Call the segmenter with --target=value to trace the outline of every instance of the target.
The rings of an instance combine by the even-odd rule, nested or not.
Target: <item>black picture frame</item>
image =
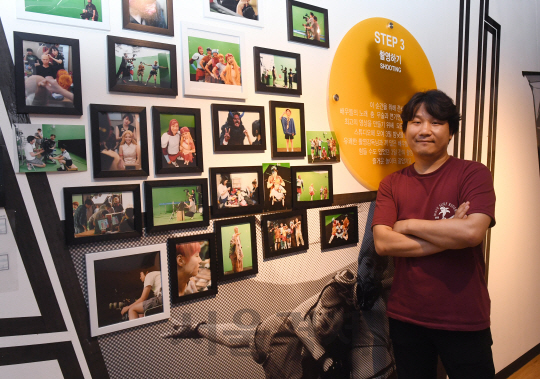
[[[133,19],[132,19],[129,8],[129,0],[122,0],[123,18],[123,28],[128,29],[135,30],[143,32],[159,34],[170,36],[174,36],[173,9],[173,0],[166,0],[166,16],[162,17],[158,20],[154,22],[155,25],[142,24]],[[159,25],[163,25],[163,18],[166,18],[167,26],[156,26]],[[159,14],[159,8],[155,11]],[[155,4],[159,6],[159,2]]]
[[[83,115],[83,110],[82,105],[81,74],[80,57],[79,40],[61,37],[19,32],[14,32],[15,77],[16,99],[17,113],[44,114],[75,115]],[[25,60],[26,52],[24,48],[25,41],[43,44],[40,47],[52,46],[57,44],[61,46],[65,45],[70,46],[71,59],[67,63],[71,65],[72,76],[71,77],[72,83],[69,91],[62,88],[58,92],[65,91],[73,94],[72,106],[57,106],[65,103],[69,105],[69,100],[65,101],[65,96],[57,100],[52,96],[46,96],[47,103],[54,103],[51,105],[27,105],[26,98],[26,86],[31,84],[26,79],[26,69],[37,74],[37,69],[35,66],[25,65]],[[59,83],[55,79],[54,83]],[[62,93],[56,94],[62,96]],[[38,56],[38,64],[40,60]]]
[[[203,172],[203,156],[202,143],[201,120],[201,114],[200,109],[194,108],[160,107],[158,106],[152,106],[152,122],[154,145],[154,162],[156,174],[178,174]],[[161,141],[163,135],[161,118],[168,118],[167,115],[172,115],[178,118],[184,117],[193,118],[193,133],[192,137],[196,152],[192,156],[192,162],[187,165],[182,162],[183,157],[179,157],[176,161],[178,166],[169,165],[162,152]],[[179,125],[179,134],[181,129],[185,125]],[[181,119],[178,124],[183,124]]]
[[[307,166],[295,166],[291,167],[292,183],[295,184],[295,196],[292,197],[294,209],[304,209],[317,207],[330,206],[333,204],[333,182],[332,165],[309,165]],[[310,183],[319,183],[313,187],[313,200],[298,200],[298,177],[301,173],[307,175],[309,180],[303,183],[305,188],[302,188],[301,197],[305,197],[306,193],[308,196],[311,194]],[[327,187],[324,188],[319,186],[321,182],[328,183]],[[326,173],[327,179],[325,182],[324,177],[318,177]],[[308,174],[312,172],[312,176]],[[302,182],[305,179],[301,178]],[[321,197],[325,197],[322,200]]]
[[[271,212],[287,210],[292,210],[292,200],[293,192],[291,168],[289,163],[285,162],[275,162],[273,163],[263,163],[262,167],[263,173],[264,210]],[[275,191],[276,181],[278,185],[276,194]],[[274,170],[276,172],[276,176],[274,179]],[[279,186],[283,187],[284,191]]]
[[[264,93],[279,94],[295,95],[299,96],[302,95],[302,87],[301,64],[300,54],[254,46],[254,69],[255,75],[254,79],[256,92]],[[293,75],[293,80],[296,84],[296,88],[289,88],[289,83],[286,88],[281,86],[275,87],[267,83],[263,83],[263,79],[262,75],[264,74],[262,68],[264,60],[261,58],[261,54],[278,56],[287,58],[291,58],[295,60],[296,74]],[[276,68],[276,78],[280,77],[277,73],[278,68]]]
[[[127,185],[88,186],[84,187],[63,187],[65,220],[65,228],[66,244],[71,245],[93,242],[109,241],[119,239],[136,238],[142,236],[141,192],[139,184],[131,184]],[[133,197],[133,231],[96,235],[91,235],[75,237],[73,199],[73,195],[96,194],[119,194],[117,193],[131,192]],[[79,206],[84,206],[84,204],[79,204]]]
[[[220,167],[210,168],[210,188],[211,192],[212,218],[218,218],[259,213],[263,211],[264,205],[263,177],[262,166],[241,166],[239,167]],[[257,188],[250,197],[248,191],[243,191],[242,195],[245,199],[243,200],[248,204],[245,206],[236,205],[240,199],[236,194],[239,188],[234,188],[232,183],[235,179],[230,177],[235,174],[239,174],[236,176],[241,183],[243,178],[242,174],[251,174],[248,178],[256,177],[257,183]],[[227,175],[228,185],[229,191],[235,191],[234,196],[237,202],[232,201],[232,205],[223,205],[220,209],[220,203],[218,195],[219,184],[217,180],[217,175]],[[242,189],[246,187],[252,188],[252,182],[242,184]],[[256,204],[249,204],[248,197]]]
[[[172,180],[144,181],[144,188],[145,210],[146,220],[145,227],[147,232],[165,231],[172,230],[188,229],[209,226],[208,183],[207,179],[185,179],[183,180]],[[203,219],[191,222],[183,222],[161,225],[155,225],[154,201],[154,196],[153,189],[162,188],[169,188],[171,187],[184,187],[183,189],[179,188],[178,198],[186,199],[190,196],[184,191],[192,187],[200,187],[200,191],[195,190],[195,196],[194,200],[197,211]],[[177,218],[180,211],[182,218],[186,218],[184,207],[179,211],[175,211],[174,206],[177,205],[173,203],[171,212],[169,219],[173,217],[176,212]],[[167,204],[163,204],[158,203],[158,210],[164,205],[166,215],[167,213]],[[180,200],[177,204],[181,204]],[[202,212],[198,211],[202,208]]]
[[[302,251],[309,249],[307,218],[307,214],[306,210],[294,210],[289,212],[285,212],[262,215],[261,220],[261,227],[263,238],[263,248],[264,258],[272,258],[295,252]],[[291,220],[295,224],[297,217],[300,224],[303,243],[293,247],[293,240],[296,245],[296,240],[295,236],[291,235],[291,247],[282,248],[276,249],[275,238],[276,234],[273,228],[278,224],[286,223],[289,228]],[[282,242],[280,246],[284,246]],[[296,228],[293,232],[296,233]]]
[[[255,216],[248,216],[250,217],[245,217],[216,221],[214,224],[214,230],[216,237],[216,241],[219,280],[222,281],[235,279],[258,274],[258,268],[257,246],[256,223]],[[233,268],[233,272],[226,274],[225,271],[225,260],[230,259],[230,250],[223,248],[224,242],[232,239],[230,235],[224,235],[223,228],[228,227],[241,226],[244,225],[249,225],[250,230],[249,235],[250,241],[246,244],[246,235],[242,236],[241,243],[242,249],[245,250],[246,245],[250,247],[252,264],[250,269],[244,269],[238,272],[234,272],[234,264],[231,258],[231,265]]]
[[[272,158],[302,158],[306,156],[306,146],[305,131],[306,133],[305,120],[304,103],[273,101],[269,101],[270,112],[270,118],[271,144]],[[278,121],[281,122],[281,117],[276,114],[277,110],[282,108],[291,109],[299,113],[300,117],[299,131],[295,123],[296,134],[293,136],[300,139],[300,146],[299,151],[294,151],[296,148],[293,147],[293,152],[284,150],[288,148],[288,144],[286,148],[278,147],[278,137],[283,136],[287,145],[288,143],[285,133],[277,130],[283,126],[278,125]]]
[[[90,104],[90,111],[92,147],[92,162],[94,178],[138,177],[146,177],[149,175],[147,131],[146,107],[114,105],[94,104]],[[104,113],[119,113],[120,115],[133,114],[137,114],[139,119],[138,141],[137,142],[140,148],[140,169],[115,169],[105,170],[102,163],[102,147],[106,145],[106,141],[101,141],[100,133],[105,133],[104,128],[107,123],[113,130],[119,125],[112,125],[108,115],[104,115]],[[109,160],[112,159],[111,168],[117,158],[115,154],[119,156],[115,149],[103,149],[103,151],[108,151]],[[115,122],[122,123],[122,119]]]
[[[174,96],[178,96],[177,73],[176,45],[174,45],[120,37],[107,35],[108,71],[108,86],[109,91],[116,92],[138,93],[159,95]],[[116,65],[116,44],[127,45],[143,48],[147,48],[163,50],[167,50],[169,53],[170,67],[167,67],[169,75],[169,79],[164,82],[170,83],[170,87],[156,87],[140,84],[125,84],[121,81],[118,78],[121,67],[117,70]],[[143,80],[148,75],[147,83],[149,83],[150,77],[148,73],[153,71],[145,66],[143,76]],[[135,63],[131,70],[136,74],[138,66]],[[130,60],[136,63],[136,54],[134,54]],[[160,70],[160,85],[161,83],[161,72]],[[154,75],[154,80],[158,77]]]
[[[292,41],[296,42],[325,48],[329,48],[329,33],[328,10],[324,8],[319,7],[309,4],[293,0],[287,0],[287,20],[288,30],[287,28],[288,41]],[[295,36],[293,24],[293,7],[297,7],[316,12],[323,14],[324,36],[324,40],[323,42],[313,39],[303,38]]]
[[[218,291],[218,267],[215,246],[215,234],[211,233],[206,233],[182,237],[171,238],[167,240],[169,276],[171,303],[174,304],[178,304],[187,301],[198,299],[215,295]],[[177,260],[176,255],[176,245],[193,242],[200,242],[202,241],[207,242],[208,246],[206,251],[210,260],[210,267],[211,283],[206,290],[184,295],[179,295]],[[203,257],[200,258],[204,261]]]
[[[231,152],[254,151],[266,151],[266,132],[265,123],[264,106],[248,106],[232,104],[212,104],[211,107],[214,150],[216,152]],[[241,113],[243,118],[246,113],[259,113],[259,125],[258,129],[255,124],[257,120],[252,122],[251,126],[242,124],[249,134],[248,139],[252,139],[252,144],[248,145],[234,145],[230,144],[226,145],[222,145],[221,135],[222,131],[226,124],[221,125],[223,121],[220,122],[220,113],[227,111],[229,115],[233,112]],[[261,136],[260,144],[253,144],[256,132]],[[226,120],[227,124],[230,120]]]
[[[321,250],[331,249],[348,245],[353,245],[359,243],[358,222],[358,206],[350,206],[352,207],[335,208],[319,211],[320,221]],[[338,233],[334,234],[333,224],[327,224],[329,216],[340,222],[343,227],[343,232],[341,237]],[[343,221],[346,217],[348,221],[346,229]]]

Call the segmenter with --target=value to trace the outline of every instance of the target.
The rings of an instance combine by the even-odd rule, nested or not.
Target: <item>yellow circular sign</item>
[[[330,126],[335,133],[339,144],[341,156],[347,168],[358,181],[369,190],[377,190],[380,182],[387,175],[412,163],[412,154],[403,135],[400,114],[401,108],[415,92],[438,88],[429,62],[423,50],[417,41],[404,27],[393,21],[382,18],[370,18],[355,25],[345,36],[338,47],[332,64],[329,85],[328,110]]]

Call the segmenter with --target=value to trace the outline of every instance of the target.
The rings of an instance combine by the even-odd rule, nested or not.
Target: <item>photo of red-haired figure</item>
[[[201,297],[209,296],[213,294],[217,293],[217,268],[215,254],[215,234],[201,234],[185,237],[172,238],[168,240],[169,274],[171,286],[171,301],[173,304]]]
[[[67,45],[24,40],[22,46],[24,54],[20,63],[24,67],[25,100],[27,106],[41,106],[74,108],[73,77],[72,47]]]

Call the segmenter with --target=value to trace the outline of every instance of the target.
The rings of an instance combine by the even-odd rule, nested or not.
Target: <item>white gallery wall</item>
[[[439,88],[455,98],[459,23],[459,2],[455,0],[339,0],[335,1],[309,0],[305,2],[329,9],[330,49],[325,49],[287,42],[286,0],[265,0],[261,12],[265,12],[264,28],[240,25],[203,17],[203,0],[174,0],[174,38],[122,29],[121,0],[110,0],[111,24],[110,32],[16,19],[16,1],[1,1],[0,15],[13,57],[13,32],[18,31],[79,39],[81,53],[83,117],[31,115],[31,123],[82,124],[87,126],[87,152],[91,160],[89,104],[104,104],[146,106],[148,123],[150,131],[152,106],[188,107],[201,109],[204,160],[205,170],[201,175],[186,175],[182,177],[208,177],[208,167],[257,165],[272,161],[269,142],[266,152],[251,154],[213,154],[210,105],[227,103],[265,106],[267,138],[270,142],[269,100],[300,102],[305,104],[306,130],[329,130],[327,107],[328,77],[335,52],[343,36],[357,23],[370,17],[383,17],[401,24],[412,34],[423,48],[430,62]],[[540,266],[540,238],[538,218],[540,214],[540,183],[532,93],[521,71],[540,71],[539,29],[540,13],[538,0],[490,0],[488,15],[501,25],[500,73],[495,164],[496,215],[497,223],[492,232],[489,286],[492,302],[492,328],[496,371],[501,370],[540,342],[540,281],[536,272]],[[184,97],[182,93],[182,67],[186,64],[181,57],[181,25],[185,22],[244,32],[246,61],[242,63],[242,78],[247,97],[245,102],[197,97]],[[177,45],[179,92],[178,97],[108,93],[106,35],[118,36]],[[258,94],[254,91],[253,46],[257,46],[300,53],[302,62],[303,93],[301,97]],[[51,341],[72,340],[84,373],[89,375],[54,269],[43,233],[36,218],[31,217],[69,332],[50,337]],[[65,175],[47,174],[60,216],[64,220],[62,188],[68,186],[142,183],[135,179],[94,180],[90,171]],[[471,6],[471,44],[469,60],[469,100],[474,101],[479,0],[473,0]],[[366,191],[341,163],[333,165],[335,194]],[[37,215],[25,175],[17,175],[30,216]],[[31,336],[0,338],[0,347],[33,343]],[[7,141],[13,137],[2,108],[0,127]],[[154,177],[153,151],[149,148],[150,180],[171,179],[171,176]],[[466,156],[470,157],[472,135],[466,135]],[[308,164],[306,159],[290,159],[292,165]],[[49,342],[46,336],[39,336],[40,343]],[[152,133],[148,132],[149,146],[153,145]],[[356,70],[355,61],[350,61],[350,70]]]

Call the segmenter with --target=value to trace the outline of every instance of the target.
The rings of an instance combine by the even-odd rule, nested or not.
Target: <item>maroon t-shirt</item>
[[[425,257],[412,258],[394,257],[395,273],[387,308],[388,317],[435,329],[466,331],[484,330],[490,326],[490,301],[484,277],[485,267],[482,250],[482,243],[478,246],[459,250],[447,250]],[[410,219],[438,220],[452,218],[460,204],[469,201],[471,206],[467,214],[482,213],[492,217],[491,227],[495,224],[495,196],[491,172],[481,163],[462,160],[451,157],[436,171],[423,175],[418,174],[412,165],[387,176],[380,183],[372,225],[384,225],[392,227],[396,221]]]

